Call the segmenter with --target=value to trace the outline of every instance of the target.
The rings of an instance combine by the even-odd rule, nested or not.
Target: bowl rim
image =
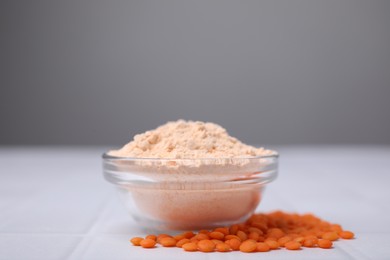
[[[276,150],[274,154],[266,155],[255,156],[237,157],[212,157],[204,158],[206,157],[196,158],[168,158],[146,157],[130,157],[114,156],[110,155],[106,152],[102,154],[102,159],[105,160],[115,160],[136,161],[145,161],[149,160],[158,161],[187,161],[191,160],[196,161],[206,161],[227,160],[249,160],[268,159],[273,158],[277,159],[279,158],[279,154]]]

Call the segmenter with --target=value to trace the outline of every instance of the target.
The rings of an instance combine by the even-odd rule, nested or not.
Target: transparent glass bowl
[[[236,223],[245,221],[254,211],[260,202],[266,184],[275,179],[277,175],[278,155],[274,155],[243,158],[216,158],[194,159],[164,159],[142,158],[114,157],[103,153],[103,170],[105,179],[115,185],[125,206],[136,221],[142,226],[148,229],[161,230],[176,230],[199,229],[230,225]]]

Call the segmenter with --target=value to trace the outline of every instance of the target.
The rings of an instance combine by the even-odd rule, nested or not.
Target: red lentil
[[[350,231],[343,231],[339,233],[339,236],[344,239],[350,239],[354,238],[354,233]]]
[[[237,232],[237,236],[241,239],[239,240],[243,241],[247,240],[248,237],[246,233],[240,230]]]
[[[231,249],[229,245],[225,243],[218,243],[220,244],[216,244],[216,251],[221,252],[227,252],[231,251]]]
[[[249,239],[241,243],[241,244],[239,248],[240,251],[243,252],[248,253],[256,251],[257,245],[256,241]]]
[[[225,238],[225,242],[227,240],[234,239],[238,239],[240,242],[241,240],[238,236],[234,235],[229,235],[225,236],[224,240]]]
[[[215,246],[214,242],[213,242],[210,240],[203,240],[199,241],[197,245],[199,250],[199,251],[204,252],[213,252],[216,246]]]
[[[172,247],[176,246],[177,241],[174,238],[170,237],[165,237],[160,240],[160,244],[165,247]]]
[[[182,247],[184,244],[192,242],[189,240],[191,239],[185,238],[180,240],[176,243],[177,248],[178,247]]]
[[[333,243],[332,242],[332,241],[324,239],[320,239],[319,241],[318,239],[318,246],[321,248],[327,249],[331,248]]]
[[[339,235],[335,232],[331,231],[333,232],[327,232],[323,234],[322,233],[322,238],[327,240],[334,241],[338,239],[339,237]]]
[[[256,246],[256,251],[259,252],[266,252],[270,251],[271,248],[270,247],[267,243],[262,242],[258,242]]]
[[[231,249],[235,251],[238,250],[239,250],[241,243],[241,241],[235,238],[232,239],[224,241],[226,242],[224,243],[228,244],[231,248]]]
[[[248,236],[248,239],[251,239],[256,241],[256,242],[258,241],[260,237],[259,233],[255,232],[250,232]]]
[[[196,235],[191,231],[186,231],[188,232],[184,232],[183,235],[185,238],[189,239],[193,237],[194,236]]]
[[[222,233],[218,231],[213,231],[215,232],[211,232],[209,235],[210,238],[215,239],[221,240],[225,237],[224,233]]]
[[[182,244],[182,248],[186,251],[188,251],[192,252],[197,251],[198,247],[196,243],[194,243],[190,242],[192,243],[187,243],[183,245]]]
[[[281,247],[284,247],[286,243],[292,240],[293,239],[289,236],[285,236],[281,238],[277,241]]]
[[[318,238],[315,236],[306,236],[304,240],[302,245],[305,247],[312,247],[316,246],[318,242]]]
[[[213,242],[214,242],[215,245],[219,244],[224,243],[222,240],[214,239],[210,240]]]
[[[147,239],[151,239],[155,241],[156,241],[157,237],[156,235],[148,235],[144,238]]]
[[[161,239],[167,237],[172,237],[170,235],[164,234],[159,234],[156,239],[157,243],[160,243]]]
[[[273,240],[267,240],[263,243],[266,243],[269,247],[271,249],[278,249],[279,247],[279,243],[277,241]]]
[[[286,243],[285,244],[286,249],[291,250],[299,250],[301,248],[301,244],[299,242],[295,241],[290,241]]]
[[[135,246],[140,246],[140,242],[144,239],[140,237],[135,237],[131,239],[130,238],[130,242]]]
[[[144,239],[140,242],[140,245],[144,248],[154,248],[156,244],[156,241],[152,239],[148,238]]]
[[[222,228],[217,228],[213,230],[216,232],[220,232],[224,234],[225,235],[229,235],[229,228],[227,227],[220,227]]]
[[[199,240],[199,241],[204,240],[208,240],[209,238],[210,237],[206,234],[204,233],[200,233],[196,235],[192,238],[195,238]]]

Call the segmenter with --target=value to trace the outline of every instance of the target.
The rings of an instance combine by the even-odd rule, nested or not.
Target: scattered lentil
[[[211,232],[209,235],[209,237],[213,239],[222,240],[225,236],[224,234],[218,231],[213,231],[215,232]]]
[[[155,241],[156,241],[157,237],[156,235],[148,235],[144,238],[147,239],[151,239]]]
[[[190,242],[192,243],[187,243],[183,245],[182,244],[182,248],[186,251],[188,251],[192,252],[197,251],[198,246],[197,245],[196,243]]]
[[[131,239],[130,238],[130,242],[135,246],[140,246],[140,242],[144,239],[140,237],[135,237]]]
[[[350,239],[354,238],[354,233],[350,231],[341,231],[339,234],[340,237],[344,239]]]
[[[248,239],[241,243],[240,247],[239,248],[240,251],[243,252],[248,253],[256,251],[257,245],[256,241],[252,240],[253,239]]]
[[[340,225],[327,222],[311,214],[297,215],[299,214],[289,214],[279,211],[266,214],[253,214],[245,223],[235,224],[229,227],[221,227],[210,230],[201,230],[197,233],[189,231],[173,236],[166,234],[152,235],[147,235],[144,240],[142,237],[134,237],[129,241],[135,246],[141,246],[144,248],[151,248],[155,247],[157,243],[164,247],[181,247],[184,251],[219,252],[239,251],[247,253],[252,252],[265,252],[283,247],[289,250],[298,250],[304,247],[315,247],[328,249],[333,247],[333,241],[340,239],[351,239],[355,236],[353,232],[344,230]]]
[[[190,243],[190,239],[186,238],[179,240],[176,244],[177,247],[182,247],[184,244],[189,243]]]
[[[339,235],[335,232],[327,232],[323,234],[322,237],[322,238],[327,240],[334,241],[338,239],[339,237]]]
[[[165,237],[161,239],[159,243],[163,246],[166,247],[172,247],[176,246],[177,241],[174,238],[170,237]]]
[[[284,247],[286,243],[292,240],[291,236],[285,236],[281,238],[277,241],[281,247]]]
[[[275,250],[273,249],[278,249],[279,247],[279,243],[277,241],[273,240],[267,240],[263,243],[267,244],[270,249]]]
[[[270,247],[267,243],[262,242],[258,242],[256,246],[256,250],[259,252],[266,252],[270,251],[271,248]]]
[[[331,248],[333,243],[332,242],[332,241],[325,239],[322,239],[318,240],[318,246],[321,248],[327,249]]]
[[[152,239],[148,238],[147,239],[143,239],[140,243],[140,247],[141,246],[144,248],[154,248],[156,244],[156,241]]]
[[[229,245],[225,243],[218,243],[220,244],[216,244],[216,251],[221,252],[227,252],[231,251],[231,249]]]
[[[291,250],[299,250],[301,248],[301,244],[299,242],[295,241],[290,241],[286,243],[285,244],[286,249]]]
[[[213,241],[209,240],[202,240],[200,241],[199,241],[197,245],[199,250],[199,251],[204,252],[213,252],[216,246],[215,245]]]
[[[239,250],[241,243],[242,242],[238,239],[234,238],[233,239],[227,240],[224,242],[227,244],[231,247],[231,249],[235,251]]]

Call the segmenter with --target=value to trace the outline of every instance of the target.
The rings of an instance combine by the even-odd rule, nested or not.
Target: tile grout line
[[[341,247],[340,247],[338,243],[335,247],[335,244],[333,244],[333,246],[331,250],[334,249],[332,250],[336,249],[340,252],[347,256],[349,260],[350,259],[368,259],[366,258],[357,258],[355,257],[349,252],[345,250]]]
[[[77,245],[72,252],[70,252],[66,258],[69,259],[78,259],[82,258],[82,257],[90,244],[94,234],[96,233],[96,230],[99,225],[107,214],[111,200],[112,200],[112,196],[111,196],[104,202],[101,210],[99,215],[93,222],[90,226],[89,231],[84,234],[81,236],[82,238],[80,242]]]
[[[371,258],[362,252],[352,246],[347,244],[348,243],[342,243],[344,244],[339,244],[337,245],[339,249],[348,254],[354,259],[365,259],[363,260],[371,259]],[[347,242],[349,241],[344,241]]]

